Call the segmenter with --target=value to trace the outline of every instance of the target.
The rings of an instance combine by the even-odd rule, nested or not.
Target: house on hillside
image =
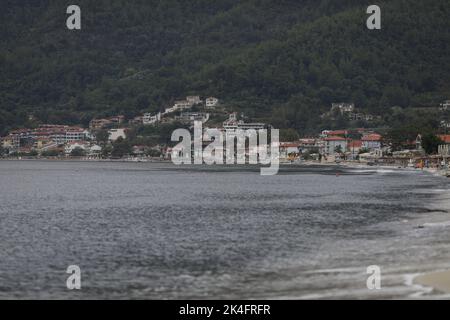
[[[108,131],[109,135],[109,140],[112,142],[116,141],[117,139],[121,138],[125,139],[126,137],[126,129],[122,128],[120,129],[111,129]]]
[[[219,101],[217,98],[213,97],[209,97],[207,98],[206,99],[206,107],[208,108],[212,108],[218,105]]]
[[[161,121],[161,114],[159,111],[157,114],[153,115],[149,113],[145,113],[142,118],[142,122],[144,125],[148,125],[155,124]]]
[[[441,111],[445,111],[449,109],[450,107],[450,100],[446,100],[442,103],[441,103],[439,108]]]
[[[186,99],[187,102],[192,106],[196,104],[198,104],[202,103],[202,101],[200,97],[201,96],[187,96]]]
[[[203,123],[207,122],[208,121],[210,116],[209,113],[197,112],[182,112],[180,116],[175,117],[175,119],[185,123],[188,123],[196,121],[200,121]]]
[[[264,129],[268,126],[264,123],[247,123],[241,120],[237,120],[237,114],[238,113],[234,112],[229,115],[229,119],[223,122],[223,127],[227,132],[231,132],[239,129],[242,130],[251,130],[249,129],[257,130]]]
[[[355,108],[355,105],[352,103],[332,103],[331,113],[332,112],[338,111],[343,115],[347,113],[351,113],[354,112]]]
[[[173,107],[176,111],[184,110],[186,109],[190,109],[193,105],[192,103],[186,100],[178,100],[180,101],[176,101]]]
[[[103,129],[107,128],[116,127],[123,123],[125,119],[126,118],[122,115],[117,115],[119,116],[113,116],[108,118],[96,119],[91,120],[89,125],[89,129],[92,131]]]

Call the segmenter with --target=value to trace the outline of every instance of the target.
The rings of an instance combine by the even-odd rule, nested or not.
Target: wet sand
[[[414,279],[414,283],[424,286],[431,287],[438,291],[445,293],[450,293],[450,270],[445,271],[428,273],[423,275],[418,276]]]

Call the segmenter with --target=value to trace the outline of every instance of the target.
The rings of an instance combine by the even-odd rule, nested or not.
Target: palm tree
[[[342,148],[342,146],[341,145],[337,145],[334,150],[335,153],[339,154],[340,157],[344,158],[343,156],[344,154]]]

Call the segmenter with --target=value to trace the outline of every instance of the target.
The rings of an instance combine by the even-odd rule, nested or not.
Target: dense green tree
[[[85,149],[84,151],[82,148],[76,147],[78,148],[73,149],[70,154],[73,157],[81,157],[86,155]]]
[[[325,127],[350,125],[341,119],[337,122],[321,118],[321,114],[328,111],[332,102],[350,101],[371,112],[385,116],[393,106],[408,108],[424,105],[435,106],[450,95],[450,56],[447,51],[450,40],[450,7],[447,0],[410,1],[392,0],[383,2],[383,31],[369,33],[365,26],[367,4],[360,1],[299,0],[228,0],[216,1],[194,0],[143,1],[109,0],[78,0],[83,13],[82,32],[70,32],[63,27],[67,3],[44,0],[29,2],[9,1],[0,15],[2,45],[0,51],[0,136],[12,128],[29,125],[31,114],[40,122],[75,124],[87,124],[91,118],[122,113],[129,119],[140,112],[161,110],[188,94],[215,95],[257,118],[273,119],[278,128],[293,128],[304,135]]]
[[[284,141],[289,142],[295,141],[299,139],[299,135],[297,131],[294,129],[290,128],[288,129],[281,129],[280,132],[280,141]]]
[[[57,157],[62,155],[62,151],[54,149],[52,150],[43,151],[41,155],[43,157]]]
[[[112,144],[112,149],[111,156],[117,158],[121,158],[126,155],[130,155],[132,153],[132,149],[131,145],[127,139],[122,139],[124,138],[120,137]]]
[[[35,157],[39,155],[38,151],[34,150],[31,150],[28,154],[29,157]]]
[[[146,152],[147,155],[151,157],[160,157],[162,153],[158,150],[153,149],[149,149],[148,152]]]
[[[437,153],[438,149],[438,146],[443,143],[441,139],[437,136],[433,134],[427,134],[423,136],[422,137],[422,141],[421,141],[424,151],[428,154],[433,154]]]
[[[111,154],[112,150],[112,146],[108,144],[109,145],[105,145],[102,149],[102,157],[104,158],[108,158]]]
[[[394,128],[389,130],[385,138],[386,142],[390,145],[393,151],[397,151],[402,149],[406,147],[412,147],[414,146],[412,142],[416,139],[417,135],[422,131],[417,126],[411,125],[406,125]]]
[[[104,145],[108,142],[109,138],[109,135],[108,130],[100,129],[102,130],[97,130],[95,133],[95,138],[100,144]]]

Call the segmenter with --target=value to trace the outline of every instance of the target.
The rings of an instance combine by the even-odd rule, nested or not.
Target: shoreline
[[[329,162],[303,161],[305,162],[279,162],[279,168],[312,167],[328,167],[347,169],[374,170],[374,171],[382,169],[389,170],[420,172],[425,172],[434,176],[441,177],[447,177],[447,170],[435,168],[421,168],[403,167],[396,165],[385,164],[371,165],[359,162],[349,162],[345,161],[339,163]],[[172,160],[164,159],[141,158],[119,159],[99,159],[73,158],[67,157],[69,158],[24,158],[20,159],[16,158],[0,158],[0,162],[75,162],[98,163],[136,163],[169,164],[173,164]],[[247,166],[250,168],[254,168],[255,166],[264,167],[264,165],[260,164],[252,165],[254,164],[240,164],[239,167]],[[224,163],[225,164],[213,165],[207,165],[210,166],[224,166],[228,167],[232,165]]]
[[[98,163],[134,163],[173,164],[172,160],[152,159],[96,159],[74,158],[25,158],[21,159],[13,158],[0,158],[0,162],[75,162]],[[399,170],[422,171],[418,169],[400,167],[393,165],[370,165],[363,163],[359,163],[343,162],[339,163],[329,162],[331,163],[323,162],[304,161],[306,162],[291,163],[285,162],[278,163],[280,168],[311,167],[332,167],[338,169],[352,169],[375,170],[382,169]],[[204,163],[202,165],[210,167],[216,166],[220,167],[224,166],[229,167],[233,165],[241,167],[241,168],[247,166],[250,168],[267,166],[262,164],[218,164],[208,165]],[[195,164],[187,164],[187,166],[191,166]]]
[[[29,158],[25,157],[23,158],[0,158],[0,161],[68,161],[91,162],[153,162],[172,163],[172,161],[168,159],[150,158],[137,158],[105,159],[101,159],[97,158],[89,159],[81,157],[76,157],[48,158],[44,157],[40,158],[35,158],[31,157]],[[385,164],[377,165],[370,165],[366,163],[360,162],[353,162],[343,161],[339,163],[331,162],[304,161],[300,162],[282,162],[280,161],[279,165],[282,166],[310,166],[308,165],[345,167],[352,168],[381,168],[404,169],[415,169],[419,172],[419,169],[415,168],[400,167],[396,165]],[[424,172],[426,169],[433,170],[437,170],[430,168],[424,168]],[[232,165],[230,164],[224,163],[218,165]],[[250,165],[254,164],[247,164]]]
[[[415,168],[386,165],[368,165],[364,163],[349,162],[333,163],[320,163],[312,161],[304,161],[306,162],[280,164],[280,168],[288,168],[287,171],[291,168],[295,171],[295,168],[315,168],[319,172],[326,171],[332,168],[332,174],[334,174],[334,170],[343,171],[347,169],[362,173],[369,172],[392,172],[392,174],[404,172],[419,175],[429,175],[430,179],[436,179],[431,176],[441,176],[436,168],[427,168],[419,169]],[[430,268],[414,268],[414,275],[407,285],[408,286],[415,285],[427,288],[425,294],[428,292],[450,294],[450,270],[444,271],[447,266],[442,264],[433,266]],[[98,167],[108,166],[106,163],[110,164],[117,163],[115,164],[135,163],[132,166],[146,167],[147,162],[148,166],[161,164],[162,165],[171,165],[175,166],[170,160],[152,159],[147,159],[141,162],[125,159],[90,159],[70,158],[54,159],[44,158],[36,159],[0,159],[8,168],[7,162],[25,161],[24,165],[27,163],[39,162],[46,163],[50,166],[60,163],[69,163],[73,162],[75,167],[79,166],[83,166],[83,163],[98,163]],[[435,217],[428,213],[422,220],[411,220],[413,228],[427,228],[430,223],[440,222],[441,216],[439,212],[439,216]],[[421,289],[417,296],[424,294]],[[444,222],[450,221],[445,218]],[[412,226],[408,222],[408,226]],[[243,170],[248,170],[244,167]],[[104,165],[99,163],[105,163]]]
[[[413,284],[431,288],[436,291],[441,293],[450,294],[450,269],[445,271],[438,271],[425,273],[417,276],[413,278]]]
[[[74,158],[26,158],[22,159],[12,158],[0,158],[0,161],[5,161],[18,162],[27,161],[60,162],[115,162],[145,163],[145,162],[152,163],[172,163],[170,160],[152,159],[137,160],[119,159],[96,159]]]

